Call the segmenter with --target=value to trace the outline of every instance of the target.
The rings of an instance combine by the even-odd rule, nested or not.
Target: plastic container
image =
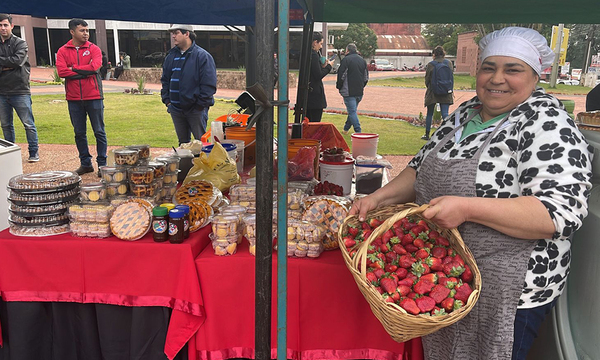
[[[237,150],[236,152],[237,147],[235,144],[231,144],[223,143],[221,145],[227,153],[228,155],[232,160],[236,161],[237,157]],[[209,155],[212,150],[214,146],[213,144],[202,147],[202,151],[205,153]]]
[[[236,163],[237,171],[240,175],[241,174],[243,173],[244,163],[244,152],[245,142],[242,140],[224,140],[220,143],[225,144],[232,144],[236,145]]]
[[[351,135],[352,143],[352,157],[356,159],[360,155],[371,157],[376,157],[377,153],[377,149],[379,136],[378,134],[362,133],[355,133]]]
[[[154,168],[146,166],[141,166],[139,167],[135,167],[128,170],[128,177],[130,184],[140,185],[145,184],[151,184],[154,179]]]
[[[139,151],[132,149],[123,148],[114,150],[115,165],[137,165],[139,158]]]
[[[161,161],[166,163],[166,174],[174,174],[178,172],[179,168],[180,157],[178,156],[172,155],[174,156],[164,156],[155,158],[156,161]]]
[[[112,166],[102,166],[98,169],[100,170],[102,180],[108,183],[117,183],[127,181],[127,170],[124,168],[119,168]]]
[[[301,147],[309,146],[310,147],[314,147],[316,151],[316,155],[314,160],[315,168],[314,167],[315,173],[315,178],[318,178],[317,174],[319,169],[320,147],[320,141],[312,139],[289,139],[288,142],[288,161],[294,157]]]
[[[358,162],[355,166],[356,193],[361,194],[371,194],[382,186],[383,175],[384,167],[380,165],[374,164],[358,164]]]
[[[321,181],[326,181],[337,185],[342,186],[344,195],[350,194],[352,185],[352,179],[354,171],[354,160],[348,159],[342,162],[331,162],[320,160],[320,177]]]
[[[250,166],[256,163],[255,155],[256,151],[255,141],[256,143],[256,128],[252,128],[247,131],[245,126],[241,127],[236,127],[232,126],[225,129],[225,136],[227,140],[242,140],[245,142],[244,163],[244,167]]]
[[[94,183],[84,184],[80,186],[80,201],[87,203],[94,203],[108,199],[107,198],[107,194],[106,187],[104,183],[96,182],[98,183]]]

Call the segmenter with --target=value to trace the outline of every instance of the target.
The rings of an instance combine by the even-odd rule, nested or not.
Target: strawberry
[[[349,226],[348,229],[348,234],[354,238],[355,238],[359,231],[359,229],[357,227],[353,226]]]
[[[449,263],[453,261],[454,259],[453,257],[448,255],[449,256],[444,257],[442,260],[442,262],[444,265]]]
[[[422,249],[425,247],[425,243],[423,239],[419,238],[416,238],[413,242],[413,246],[414,244],[417,248]]]
[[[384,293],[383,295],[382,293],[382,296],[385,301],[385,302],[394,303],[394,299],[389,295]]]
[[[425,229],[424,227],[419,225],[416,225],[409,230],[409,231],[418,236],[420,233],[425,231]]]
[[[459,300],[455,300],[454,303],[454,310],[457,310],[465,305],[464,304],[463,302]]]
[[[414,292],[410,292],[407,296],[409,298],[414,300],[415,299],[419,296],[418,294]]]
[[[439,271],[443,269],[443,265],[441,259],[440,259],[436,257],[429,257],[426,261],[432,271]]]
[[[470,283],[473,279],[473,274],[469,266],[468,265],[464,265],[464,271],[461,275],[460,277],[462,281],[466,283]]]
[[[403,235],[401,239],[401,245],[405,246],[408,244],[412,244],[414,240],[414,236],[409,233],[404,235]]]
[[[425,313],[431,311],[435,306],[435,302],[431,297],[427,296],[422,296],[424,297],[417,298],[415,301],[418,308],[420,309],[421,313]]]
[[[389,229],[383,234],[382,239],[384,244],[387,244],[390,240],[393,236],[394,238],[394,231],[393,233],[392,229]]]
[[[465,268],[461,266],[458,262],[454,261],[451,261],[450,263],[443,265],[443,270],[446,275],[454,277],[458,277],[459,276],[464,272]]]
[[[372,232],[372,230],[368,229],[370,230],[365,230],[363,233],[363,239],[366,239],[364,240],[368,239]]]
[[[441,309],[436,306],[431,313],[432,316],[442,316],[447,314],[445,310],[446,309]]]
[[[433,247],[431,252],[434,257],[439,259],[443,259],[447,254],[447,252],[446,248],[439,246],[435,246],[437,247]]]
[[[401,295],[397,289],[396,291],[394,291],[391,295],[391,296],[394,301],[395,302],[399,301],[401,299]]]
[[[428,224],[425,221],[421,219],[417,223],[418,226],[422,226],[425,230],[425,231],[430,229],[429,228]]]
[[[445,237],[441,236],[437,236],[435,239],[436,245],[439,245],[449,247],[450,245],[450,243]],[[431,239],[431,234],[430,237]]]
[[[404,279],[408,274],[408,270],[405,268],[399,267],[395,272],[399,279]]]
[[[385,270],[384,270],[380,268],[379,269],[375,269],[371,272],[374,273],[377,278],[378,279],[382,277],[385,273]]]
[[[399,261],[399,266],[406,269],[411,268],[412,264],[416,262],[417,260],[411,256],[409,255],[401,255]]]
[[[383,223],[383,222],[375,218],[370,218],[372,219],[368,219],[368,225],[373,229],[377,227]]]
[[[473,291],[469,285],[470,284],[464,283],[461,285],[456,286],[456,293],[454,297],[457,300],[459,300],[466,304],[468,299],[470,295]]]
[[[430,291],[429,295],[435,302],[437,304],[441,303],[443,300],[447,298],[451,290],[445,287],[446,286],[440,285],[439,284],[434,286],[434,288]]]
[[[420,248],[422,249],[417,250],[415,254],[415,257],[418,259],[425,259],[429,257],[429,253],[426,249]]]
[[[375,272],[367,272],[366,274],[366,278],[368,282],[372,284],[376,284],[378,280],[377,276],[373,273]]]
[[[459,254],[455,254],[454,259],[456,261],[462,266],[465,266],[465,263],[461,256]]]
[[[396,254],[403,255],[408,254],[408,252],[402,245],[398,244],[392,246],[392,252],[393,250]]]
[[[420,278],[414,274],[409,272],[406,277],[408,279],[412,280],[413,282],[413,283],[417,281]]]
[[[401,296],[405,296],[409,294],[411,291],[411,290],[410,286],[402,285],[398,285],[398,291]]]
[[[376,286],[375,288],[380,294],[384,294],[384,290],[379,286]]]
[[[379,251],[383,253],[387,253],[390,250],[387,244],[380,244],[379,247]]]
[[[398,286],[405,286],[409,287],[409,288],[413,286],[414,282],[412,279],[408,278],[404,278],[404,279],[398,281]]]
[[[439,232],[438,232],[434,230],[430,230],[428,234],[428,237],[433,240],[438,239],[436,238],[440,236]]]
[[[420,312],[420,308],[419,308],[414,300],[410,298],[406,298],[402,300],[401,300],[399,304],[406,312],[414,315],[418,315]]]
[[[361,226],[364,231],[369,230],[371,230],[371,228],[367,222],[363,222],[362,221]]]
[[[422,280],[424,280],[434,283],[432,284],[436,284],[438,282],[438,278],[436,274],[434,273],[428,273],[423,275],[419,278]]]
[[[448,288],[449,289],[453,289],[456,285],[457,283],[456,278],[450,277],[451,278],[445,277],[438,279],[438,284],[442,285]]]
[[[385,277],[380,277],[380,285],[384,291],[390,294],[391,294],[396,291],[397,287],[397,283],[392,278],[383,276]]]
[[[392,251],[390,251],[385,254],[386,259],[386,263],[387,261],[389,265],[390,264],[398,259],[399,255],[396,253]]]
[[[421,279],[414,285],[413,290],[418,294],[422,295],[427,293],[431,291],[435,285],[433,282],[426,280]]]
[[[356,241],[352,238],[348,236],[343,239],[344,244],[347,249],[352,248],[355,244],[356,246]]]
[[[448,313],[449,313],[454,310],[454,304],[455,300],[452,298],[445,298],[440,304],[441,307]]]
[[[404,245],[405,249],[410,253],[413,253],[419,250],[416,246],[411,243],[409,244]]]
[[[349,255],[352,259],[357,252],[357,249],[354,249],[350,251],[349,254]]]
[[[391,264],[386,264],[384,268],[386,272],[393,272],[397,270],[399,266]]]

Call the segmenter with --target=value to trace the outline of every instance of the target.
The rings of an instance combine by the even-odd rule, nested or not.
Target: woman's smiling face
[[[483,61],[477,74],[476,87],[476,93],[483,106],[481,112],[482,120],[487,121],[499,115],[510,111],[528,98],[535,89],[539,77],[528,64],[521,60],[516,58],[505,56],[490,56]]]

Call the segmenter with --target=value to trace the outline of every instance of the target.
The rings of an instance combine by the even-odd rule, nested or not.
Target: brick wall
[[[463,73],[468,73],[472,76],[476,76],[478,62],[479,50],[478,46],[473,39],[478,35],[478,32],[474,31],[472,32],[463,33],[458,35],[458,41],[456,59],[455,66],[456,64],[456,72]]]

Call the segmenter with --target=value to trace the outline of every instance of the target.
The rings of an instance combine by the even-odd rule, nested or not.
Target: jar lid
[[[105,188],[105,184],[101,182],[94,182],[96,183],[92,183],[82,184],[80,186],[80,190],[82,191],[86,191],[101,190]]]
[[[154,207],[152,211],[154,217],[155,216],[167,216],[169,211],[167,208],[160,206],[156,206],[158,207]]]
[[[129,155],[136,154],[140,151],[132,149],[122,148],[123,149],[118,149],[114,150],[115,155],[116,154],[123,155]]]
[[[176,204],[175,209],[180,210],[181,210],[185,213],[189,213],[190,211],[190,207],[187,205],[177,205]]]
[[[351,138],[360,139],[369,139],[378,138],[379,136],[378,134],[370,133],[353,133],[351,136]]]
[[[169,210],[171,210],[175,208],[175,204],[171,203],[163,203],[158,206],[163,207]]]
[[[179,209],[173,209],[169,211],[169,217],[173,219],[176,219],[183,218],[185,215],[184,211]]]
[[[165,156],[161,157],[158,157],[154,159],[156,161],[160,161],[164,162],[168,164],[174,163],[178,163],[180,160],[180,158],[176,156]]]
[[[156,160],[150,161],[147,164],[147,166],[155,168],[166,167],[166,163],[167,162],[158,160],[154,159]]]

